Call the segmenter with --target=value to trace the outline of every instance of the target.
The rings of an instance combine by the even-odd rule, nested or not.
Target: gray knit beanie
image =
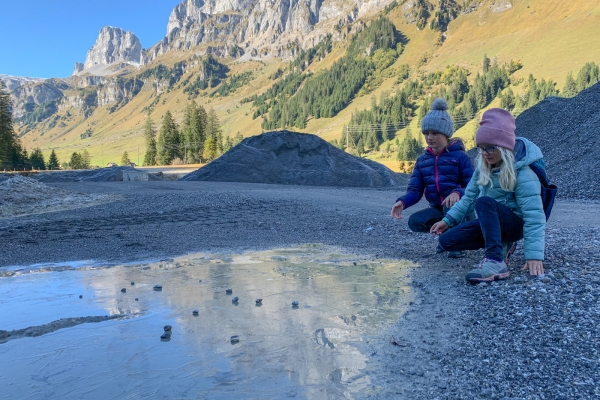
[[[431,105],[431,111],[422,119],[422,132],[429,131],[436,131],[446,135],[449,139],[454,134],[454,125],[450,114],[446,111],[448,108],[447,101],[441,98],[436,98]]]

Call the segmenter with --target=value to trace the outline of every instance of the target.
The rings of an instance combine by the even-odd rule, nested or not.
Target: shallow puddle
[[[276,399],[291,397],[312,399],[352,397],[370,392],[370,379],[363,371],[370,354],[363,354],[361,343],[396,321],[412,298],[407,277],[410,264],[402,261],[365,258],[340,253],[337,249],[316,244],[297,248],[231,255],[197,254],[166,261],[106,267],[85,263],[13,268],[0,279],[0,329],[9,331],[32,327],[37,337],[0,338],[0,379],[3,383],[0,398],[143,398],[156,396],[174,398],[245,398]],[[100,322],[87,322],[60,329],[48,323],[64,318],[108,315],[124,317]],[[161,340],[164,325],[172,325],[172,335],[168,341]],[[162,285],[162,291],[153,290],[156,284]]]

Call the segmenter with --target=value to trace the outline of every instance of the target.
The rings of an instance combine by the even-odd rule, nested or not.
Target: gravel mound
[[[120,167],[110,167],[92,170],[69,171],[51,172],[41,173],[35,176],[35,179],[41,182],[82,182],[86,181],[91,182],[109,182],[121,180],[124,172],[134,172],[139,170],[129,166],[124,166]],[[160,179],[150,173],[150,179],[155,180]]]
[[[179,180],[261,183],[318,186],[373,187],[395,187],[407,184],[407,176],[395,173],[379,163],[350,155],[335,147],[315,135],[298,133],[287,131],[275,131],[247,138],[216,160],[198,170],[186,175]]]
[[[70,209],[99,204],[113,200],[116,196],[107,194],[84,194],[71,192],[63,189],[49,186],[34,179],[20,175],[16,175],[10,179],[0,182],[0,217],[12,216]]]
[[[598,128],[600,124],[600,84],[597,84],[570,99],[555,97],[550,97],[546,99],[522,113],[516,120],[517,135],[525,137],[531,140],[541,148],[547,165],[547,172],[551,181],[557,185],[559,189],[558,196],[563,198],[600,200],[600,188],[594,181],[594,177],[600,175],[600,160],[595,151],[600,143]]]

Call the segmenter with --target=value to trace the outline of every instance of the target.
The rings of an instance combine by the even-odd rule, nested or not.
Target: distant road
[[[165,166],[146,166],[142,167],[138,166],[135,167],[136,169],[146,171],[151,173],[155,173],[162,172],[168,174],[186,174],[195,171],[206,164],[188,164],[186,165],[181,165],[171,166],[173,165]]]

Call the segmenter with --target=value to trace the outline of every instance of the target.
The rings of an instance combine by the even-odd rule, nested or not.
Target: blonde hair
[[[516,185],[516,171],[514,167],[515,159],[514,153],[510,150],[501,147],[497,147],[501,154],[502,160],[502,164],[499,178],[499,182],[502,189],[509,192],[513,192]],[[477,169],[479,170],[479,177],[477,184],[484,186],[490,185],[492,182],[491,176],[492,172],[492,166],[479,154],[476,160]]]

